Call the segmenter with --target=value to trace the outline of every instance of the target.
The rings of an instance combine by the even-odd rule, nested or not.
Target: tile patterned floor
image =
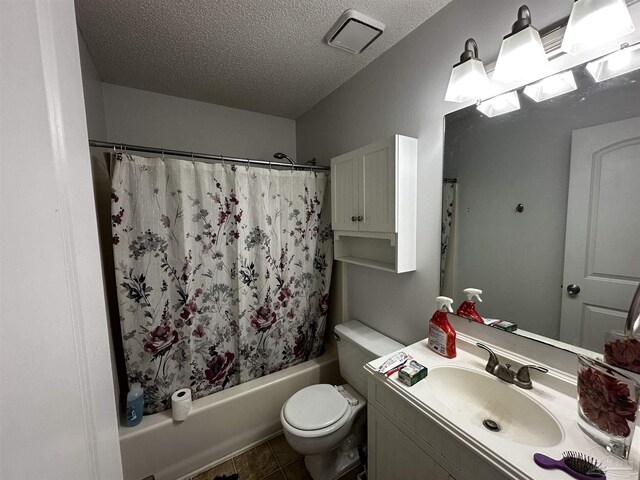
[[[303,456],[294,451],[287,443],[282,434],[253,448],[227,461],[193,477],[192,480],[212,480],[217,476],[239,473],[239,480],[312,480],[305,466]],[[356,480],[357,474],[362,470],[359,466],[344,474],[339,480]]]

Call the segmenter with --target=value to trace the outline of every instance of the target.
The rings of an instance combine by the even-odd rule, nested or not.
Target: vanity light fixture
[[[481,98],[488,93],[489,81],[483,63],[478,57],[478,47],[476,41],[470,37],[465,43],[465,49],[460,58],[460,62],[456,64],[453,68],[444,101],[461,103]]]
[[[635,27],[625,0],[576,0],[573,6],[570,17],[562,40],[561,50],[572,55],[578,54],[606,43],[633,32]]]
[[[494,80],[505,83],[518,82],[525,82],[545,76],[550,68],[548,59],[538,31],[531,24],[531,15],[528,7],[524,5],[518,9],[518,20],[513,24],[511,33],[504,37],[493,75]]]
[[[630,46],[624,43],[619,50],[587,64],[586,68],[596,82],[601,82],[617,76],[625,74],[635,70],[640,69],[640,43]]]
[[[481,102],[477,105],[477,109],[488,117],[493,117],[515,111],[520,109],[520,102],[516,91],[511,91]]]
[[[567,71],[547,77],[539,82],[529,85],[524,88],[524,94],[526,95],[536,102],[541,102],[564,94],[576,90],[577,87],[573,73],[569,69]]]

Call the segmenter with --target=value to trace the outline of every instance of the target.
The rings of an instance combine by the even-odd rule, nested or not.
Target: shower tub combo
[[[297,391],[307,386],[320,383],[341,384],[341,380],[335,345],[328,345],[324,354],[317,358],[199,399],[194,401],[191,413],[184,422],[173,422],[170,410],[145,416],[141,424],[134,428],[120,427],[120,443],[125,480],[140,480],[152,475],[158,480],[171,480],[183,478],[221,462],[250,447],[281,432],[280,410],[287,399]]]

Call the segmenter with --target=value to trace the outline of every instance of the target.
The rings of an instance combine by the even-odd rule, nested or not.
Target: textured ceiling
[[[291,118],[297,118],[414,29],[451,0],[255,0],[248,1],[227,0],[75,0],[78,26],[103,80],[115,84]],[[328,46],[323,41],[324,36],[343,12],[351,7],[385,23],[385,33],[362,54],[356,56]]]

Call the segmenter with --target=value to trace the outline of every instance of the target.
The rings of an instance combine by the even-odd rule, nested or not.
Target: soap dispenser
[[[456,357],[456,332],[448,320],[448,313],[453,313],[451,306],[453,299],[439,295],[436,299],[438,305],[438,309],[434,314],[429,322],[429,335],[427,345],[432,351],[450,359]]]
[[[473,288],[468,288],[462,291],[466,294],[467,298],[459,307],[456,312],[456,315],[484,324],[484,320],[478,313],[475,308],[474,296],[478,302],[482,302],[482,301],[479,295],[482,294],[482,290]]]

